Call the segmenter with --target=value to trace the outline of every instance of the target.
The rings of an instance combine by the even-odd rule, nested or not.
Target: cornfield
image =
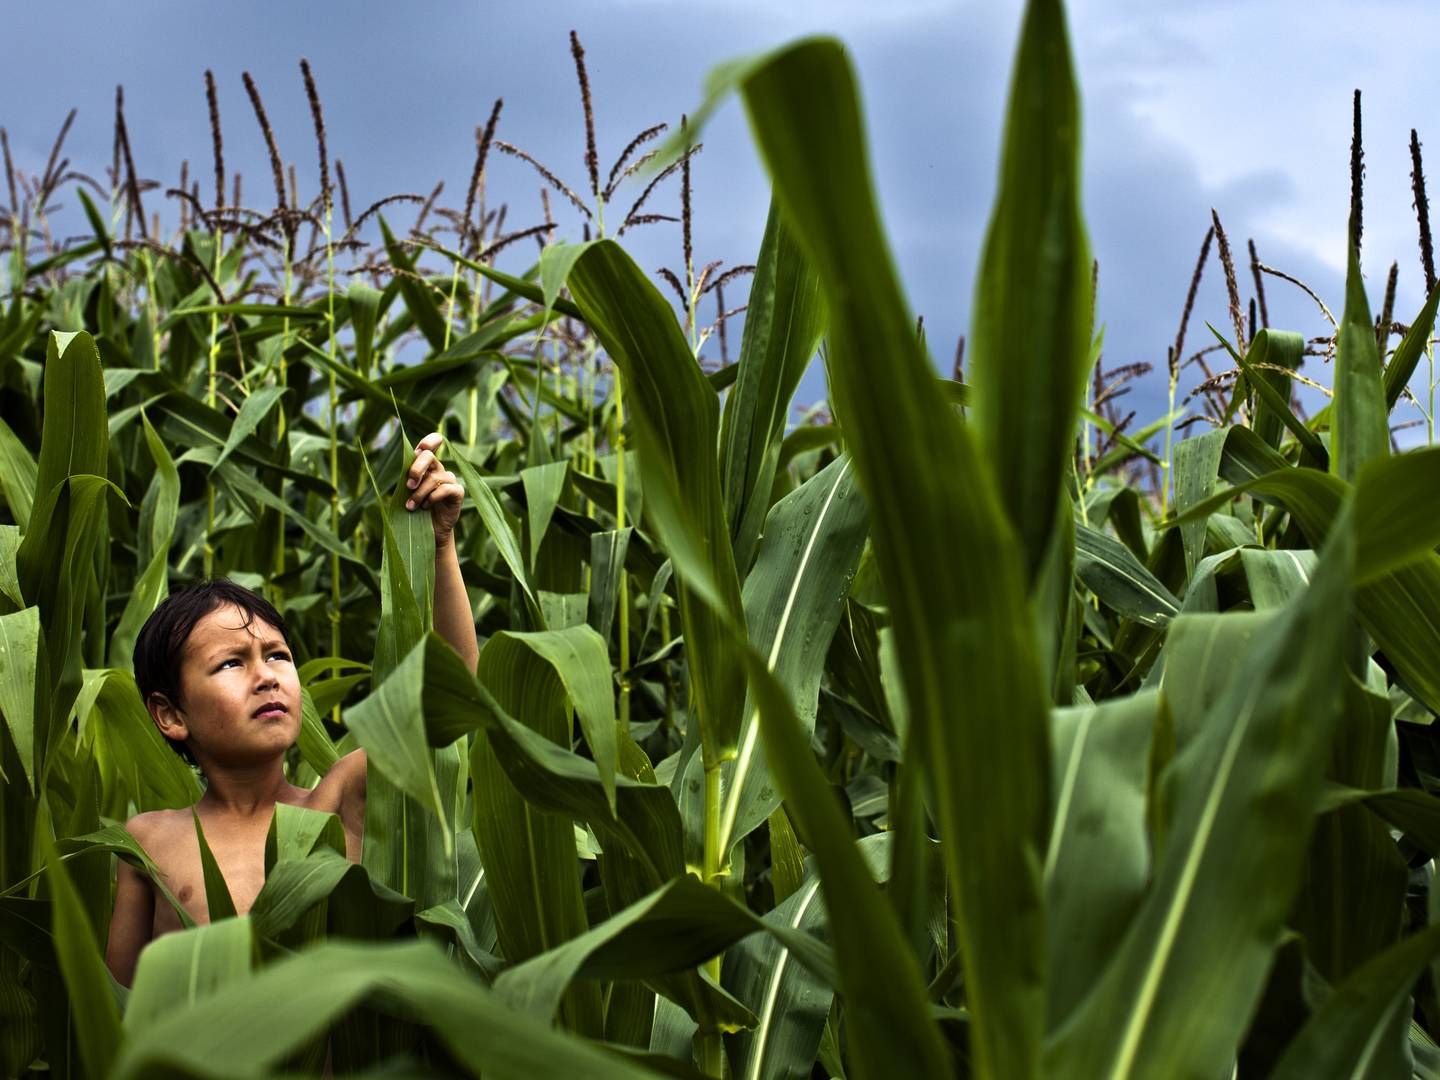
[[[306,206],[284,174],[255,84],[246,89],[272,149],[276,209],[248,212],[226,182],[213,81],[215,198],[182,181],[176,235],[162,237],[120,123],[109,187],[68,172],[58,149],[43,177],[10,186],[9,287],[0,323],[0,1046],[6,1076],[980,1077],[1440,1076],[1440,893],[1430,888],[1440,839],[1440,448],[1393,449],[1391,411],[1432,363],[1437,290],[1417,141],[1412,144],[1428,302],[1408,325],[1371,308],[1360,272],[1359,135],[1346,293],[1321,346],[1244,309],[1220,218],[1210,232],[1225,266],[1231,308],[1200,355],[1229,358],[1182,403],[1185,325],[1169,353],[1169,413],[1145,429],[1115,410],[1116,388],[1139,372],[1102,370],[1092,260],[1080,209],[1080,104],[1059,0],[1029,0],[1016,55],[999,174],[962,368],[940,378],[895,274],[872,189],[858,89],[840,43],[811,38],[713,72],[706,99],[677,130],[646,129],[602,175],[579,40],[571,37],[590,133],[580,194],[535,163],[586,224],[584,242],[559,243],[554,222],[510,232],[485,199],[486,154],[526,155],[484,126],[463,211],[405,195],[353,216],[340,168],[332,186],[318,91],[304,66],[320,151],[320,193]],[[279,803],[269,829],[263,890],[243,915],[207,862],[208,919],[154,940],[126,988],[104,966],[117,860],[155,872],[123,823],[137,812],[194,805],[203,780],[167,746],[141,703],[131,664],[139,627],[173,587],[214,576],[263,591],[288,621],[304,690],[304,720],[286,774],[306,788],[355,746],[369,755],[363,858],[350,863],[335,818]],[[696,266],[689,238],[690,163],[708,115],[738,96],[774,192],[754,267]],[[482,648],[474,673],[433,631],[430,525],[404,508],[407,449],[433,429],[467,492],[457,548]],[[624,230],[666,219],[647,198],[678,173],[685,249],[673,305],[616,239]],[[750,271],[738,361],[702,367],[699,355]],[[787,431],[792,397],[816,350],[824,360],[829,412]],[[91,234],[68,244],[51,239],[45,206],[62,187],[83,207]],[[1294,397],[1305,355],[1319,351],[1330,364],[1326,406],[1306,418]],[[516,243],[540,249],[524,274],[494,265]],[[1210,427],[1174,435],[1181,412],[1200,405]],[[421,205],[408,233],[389,224],[403,198]]]

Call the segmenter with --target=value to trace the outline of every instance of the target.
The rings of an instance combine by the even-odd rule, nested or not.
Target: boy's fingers
[[[438,460],[430,450],[419,450],[407,473],[407,486],[413,489],[418,487],[422,480],[433,467],[438,464]]]
[[[443,470],[437,470],[427,475],[420,485],[411,494],[407,502],[407,509],[431,505],[436,499],[437,492],[442,498],[448,498],[463,494],[463,489],[459,486],[453,473]]]
[[[425,507],[433,509],[444,503],[458,503],[463,496],[463,490],[458,483],[452,481],[438,484],[428,492],[423,503]]]
[[[417,444],[416,448],[417,452],[424,450],[435,451],[441,446],[444,441],[443,435],[439,432],[432,432],[421,439]]]

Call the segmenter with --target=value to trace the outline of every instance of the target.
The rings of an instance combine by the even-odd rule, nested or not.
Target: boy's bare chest
[[[220,817],[201,818],[206,841],[223,877],[237,915],[249,912],[265,883],[265,849],[272,815],[236,819]],[[209,909],[199,845],[189,811],[178,813],[164,836],[152,838],[146,848],[160,870],[165,886],[196,924],[209,923]],[[162,897],[156,896],[153,935],[182,929],[180,917]],[[340,813],[337,796],[322,787],[297,804],[325,813]],[[361,833],[341,816],[345,828],[347,855],[353,861],[359,861]]]
[[[207,843],[222,874],[236,912],[242,914],[249,911],[264,884],[264,857],[268,821],[225,822],[214,821],[204,824]],[[151,853],[170,892],[197,924],[209,923],[209,907],[198,841],[192,828],[186,836],[177,829],[170,841]],[[180,928],[180,917],[161,899],[155,904],[155,934]]]

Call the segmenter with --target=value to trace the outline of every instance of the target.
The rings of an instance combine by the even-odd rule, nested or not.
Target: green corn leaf
[[[1301,549],[1286,549],[1274,551],[1246,547],[1239,550],[1239,558],[1253,606],[1258,612],[1282,607],[1307,586],[1314,572],[1315,556],[1313,551]]]
[[[194,921],[166,886],[164,876],[148,854],[120,824],[106,826],[84,835],[69,837],[60,841],[61,859],[67,861],[80,855],[95,853],[115,854],[127,859],[149,876],[159,896],[167,901],[183,926],[188,927],[195,925]]]
[[[1211,496],[1217,479],[1228,433],[1225,428],[1201,434],[1178,443],[1173,449],[1174,465],[1175,513],[1177,519],[1188,518],[1179,524],[1185,557],[1187,578],[1193,577],[1196,567],[1203,555],[1206,530],[1204,517],[1187,517],[1187,511]]]
[[[1396,944],[1350,975],[1323,1001],[1285,1051],[1271,1075],[1272,1080],[1294,1080],[1322,1075],[1378,1076],[1382,1065],[1394,1067],[1399,1045],[1385,1046],[1381,1037],[1412,1009],[1411,990],[1427,965],[1440,950],[1440,926],[1430,926]]]
[[[377,381],[368,379],[327,353],[303,336],[296,340],[303,348],[297,355],[300,360],[323,375],[334,376],[347,397],[364,399],[371,408],[378,408],[381,416],[387,419],[398,416],[402,422],[420,430],[436,426],[433,418],[406,399],[397,398],[393,390],[381,386]],[[248,439],[241,443],[242,449],[248,443]]]
[[[374,363],[374,337],[384,293],[361,281],[355,280],[349,285],[346,295],[350,313],[350,318],[354,331],[356,364],[362,375],[368,375]]]
[[[427,516],[405,510],[408,492],[402,482],[388,499],[382,498],[371,475],[371,487],[380,503],[384,548],[381,576],[381,623],[377,636],[372,676],[377,685],[383,682],[398,663],[424,635],[430,626],[434,576],[434,538]]]
[[[1346,626],[1334,613],[1345,609],[1354,555],[1353,524],[1347,516],[1337,522],[1309,589],[1278,617],[1269,618],[1204,715],[1195,736],[1178,750],[1165,785],[1169,824],[1150,890],[1094,988],[1047,1044],[1046,1067],[1050,1074],[1117,1077],[1212,1073],[1227,1068],[1263,988],[1275,942],[1299,883],[1304,845],[1319,794],[1319,779],[1334,727]],[[1194,1024],[1196,1010],[1204,1008],[1206,1024]],[[1207,963],[1219,951],[1226,963]],[[1162,678],[1162,696],[1171,692]]]
[[[727,397],[720,422],[721,472],[726,510],[737,566],[743,574],[747,570],[769,506],[789,403],[818,345],[825,319],[818,279],[772,201],[751,287],[735,385]]]
[[[214,993],[233,981],[243,979],[251,970],[255,944],[250,918],[244,916],[162,936],[149,944],[141,953],[124,1016],[124,1030],[132,1037],[178,1009],[182,1009]]]
[[[448,901],[414,914],[417,931],[423,938],[428,933],[460,948],[476,973],[492,983],[503,967],[503,962],[480,945],[479,939],[466,911],[459,901]]]
[[[870,514],[859,491],[852,460],[847,457],[837,459],[775,505],[767,518],[753,567],[742,590],[750,640],[788,691],[804,729],[813,732],[824,661],[866,540]],[[726,796],[720,824],[722,856],[728,857],[731,847],[764,822],[781,803],[766,764],[753,703],[748,701],[736,762],[726,778]]]
[[[168,593],[168,557],[178,514],[181,488],[178,470],[171,456],[142,410],[141,417],[147,445],[156,470],[141,505],[139,527],[141,542],[137,554],[146,565],[128,599],[111,641],[108,657],[111,667],[127,667],[131,666],[134,643],[144,622]]]
[[[1309,847],[1304,886],[1286,923],[1306,938],[1307,959],[1322,977],[1336,983],[1400,938],[1409,876],[1406,860],[1391,836],[1390,826],[1364,806],[1340,806],[1318,817]],[[1327,776],[1342,783],[1373,789],[1395,784],[1395,775],[1385,767],[1389,744],[1395,737],[1388,696],[1367,689],[1348,670],[1343,677],[1342,706]]]
[[[446,323],[433,288],[423,280],[408,249],[397,241],[382,214],[379,218],[380,227],[387,254],[392,264],[402,272],[397,277],[400,294],[404,299],[406,308],[432,349],[438,352],[446,346]]]
[[[1429,551],[1431,533],[1427,526],[1402,535],[1392,528],[1390,515],[1396,512],[1387,493],[1378,490],[1365,498],[1364,507],[1356,494],[1357,552],[1363,552],[1364,563],[1358,554],[1354,568],[1357,586],[1354,601],[1363,626],[1384,652],[1410,689],[1431,707],[1440,709],[1440,620],[1440,556]],[[1206,517],[1243,491],[1273,499],[1289,510],[1313,546],[1325,540],[1348,486],[1333,476],[1310,469],[1285,467],[1252,478],[1197,504],[1171,523],[1183,525],[1188,521]],[[1415,456],[1420,474],[1426,462],[1410,453],[1393,462],[1374,461],[1381,484],[1398,481],[1405,491],[1411,466],[1401,463]],[[1375,576],[1374,567],[1389,564],[1395,568]]]
[[[611,878],[606,887],[622,896],[620,907],[647,894],[684,871],[679,815],[669,790],[657,784],[645,758],[626,738],[621,741],[613,805],[596,763],[565,750],[569,728],[564,716],[567,694],[558,675],[547,665],[518,666],[498,662],[506,656],[502,649],[488,655],[482,650],[482,685],[457,683],[464,694],[475,695],[465,713],[467,723],[484,722],[486,738],[477,741],[472,753],[477,761],[488,754],[508,784],[494,783],[485,797],[494,800],[516,795],[529,808],[565,815],[562,843],[566,865],[574,875],[574,841],[568,818],[582,821],[593,830],[607,851],[619,856],[606,865],[624,870],[623,879]],[[494,823],[482,821],[477,800],[476,835],[483,853],[488,842],[499,850],[499,840],[488,841],[481,835],[488,830],[504,831],[503,818]],[[426,716],[445,722],[431,685],[427,683]],[[492,891],[515,887],[523,878],[508,883],[493,866],[488,868]]]
[[[1365,463],[1390,453],[1388,410],[1375,330],[1360,271],[1358,252],[1352,243],[1349,250],[1345,309],[1339,326],[1335,360],[1331,472],[1352,483]]]
[[[1290,376],[1269,368],[1295,369],[1303,356],[1304,340],[1299,334],[1261,329],[1251,342],[1245,356],[1241,357],[1220,332],[1207,322],[1206,327],[1236,362],[1258,399],[1252,431],[1271,448],[1279,448],[1281,427],[1288,429],[1318,467],[1328,466],[1329,455],[1323,443],[1292,411],[1289,401]]]
[[[410,709],[422,715],[431,745],[446,745],[467,732],[483,728],[504,772],[527,802],[540,809],[568,815],[589,825],[605,845],[618,844],[635,858],[643,885],[626,903],[650,892],[685,871],[678,814],[671,791],[650,778],[637,781],[623,766],[615,781],[615,810],[613,814],[597,764],[566,749],[512,715],[501,700],[521,701],[528,719],[538,716],[564,687],[552,670],[541,669],[544,676],[553,679],[554,693],[544,690],[506,666],[486,666],[483,648],[481,680],[468,672],[455,652],[432,634],[416,650],[423,658],[422,696],[413,700]],[[566,838],[573,855],[572,833]],[[524,705],[528,698],[539,706]]]
[[[213,468],[218,468],[245,439],[253,434],[268,415],[281,401],[287,390],[277,386],[263,386],[245,398],[236,416],[229,436]]]
[[[226,1074],[237,1079],[263,1076],[364,1000],[393,1014],[421,1017],[463,1067],[496,1080],[528,1080],[558,1072],[602,1080],[632,1080],[659,1075],[639,1065],[551,1029],[549,1025],[506,1008],[484,985],[460,971],[431,943],[375,945],[331,943],[278,962],[247,979],[238,980],[135,1033],[115,1065],[114,1080],[154,1075],[162,1067],[192,1075],[213,1076],[215,1063],[223,1061]]]
[[[415,902],[372,880],[366,870],[324,844],[317,844],[316,849],[299,859],[285,859],[275,864],[249,913],[257,939],[278,940],[318,904],[328,900],[327,920],[333,934],[356,938],[379,939],[390,937],[415,911]]]
[[[789,937],[756,933],[726,952],[722,982],[758,1014],[755,1028],[738,1033],[729,1040],[733,1075],[749,1080],[793,1076],[812,1067],[831,1006],[833,981],[828,981],[793,956],[784,943],[800,933],[824,938],[830,930],[819,878],[812,876],[799,879],[793,892],[762,920],[767,925],[784,929]],[[884,834],[862,839],[856,846],[878,880],[886,873]]]
[[[0,985],[0,1065],[10,1075],[21,1075],[39,1055],[43,1047],[43,1029],[40,1022],[39,1007],[36,995],[26,988],[13,981]]]
[[[301,320],[318,320],[324,318],[325,313],[320,306],[287,306],[280,304],[250,303],[241,302],[222,304],[185,304],[170,312],[157,328],[162,332],[170,329],[182,320],[199,315],[257,316],[278,320],[282,319]]]
[[[831,318],[829,365],[831,395],[870,508],[875,555],[890,600],[905,689],[957,900],[977,1074],[1020,1078],[1036,1074],[1043,1009],[1040,858],[1047,795],[1046,688],[1025,600],[1026,569],[993,479],[970,434],[935,390],[934,375],[917,341],[877,219],[853,74],[839,44],[822,38],[784,49],[750,74],[743,87],[746,106],[785,217],[821,277]],[[863,1030],[876,1041],[868,1072],[893,1071],[898,1019],[882,1020]],[[1056,41],[1058,9],[1039,3],[1026,36]],[[910,1050],[912,1067],[934,1066],[935,1042]],[[1044,512],[1054,514],[1056,492]]]
[[[433,816],[440,829],[447,852],[453,847],[451,813],[441,789],[434,754],[426,743],[423,716],[409,705],[419,699],[424,678],[424,651],[412,648],[369,696],[346,711],[346,725],[367,753],[369,765]],[[377,818],[374,824],[377,829],[394,828]],[[370,832],[370,801],[367,796],[367,836]]]
[[[736,1035],[737,1055],[745,1063],[742,1074],[748,1080],[799,1074],[813,1065],[833,997],[809,971],[790,960],[789,953],[769,936],[756,935],[726,953],[724,982],[756,1011],[758,1021],[753,1031]],[[765,918],[800,932],[815,932],[826,926],[820,879],[811,878]]]
[[[38,467],[33,456],[4,420],[0,418],[0,495],[4,496],[13,518],[22,530],[27,529],[35,496],[38,473]]]
[[[487,878],[499,944],[506,957],[516,964],[579,937],[588,929],[571,819],[532,803],[507,772],[490,733],[481,732],[471,749],[471,770],[474,777],[473,832]],[[570,749],[571,735],[566,688],[555,668],[518,643],[491,638],[481,650],[476,674],[495,696],[496,702],[548,745]],[[568,1027],[590,1034],[603,1032],[603,1010],[597,987],[581,987],[567,997],[564,1014]],[[426,707],[427,722],[436,709]],[[461,681],[462,692],[474,693]]]
[[[420,673],[412,668],[405,671],[403,684],[385,692],[388,681],[401,675],[404,660],[426,639],[431,625],[435,572],[435,543],[429,515],[404,509],[409,493],[401,481],[390,498],[381,498],[372,475],[369,479],[381,511],[383,550],[381,577],[381,615],[372,667],[372,708],[349,713],[349,722],[359,741],[371,751],[376,768],[368,774],[362,863],[378,883],[427,907],[453,898],[458,885],[458,857],[453,835],[458,828],[465,787],[465,759],[462,747],[448,745],[429,752],[417,732],[418,716],[395,704],[406,699]]]
[[[529,567],[534,572],[540,546],[565,488],[569,467],[568,461],[558,461],[521,470],[520,474],[527,505],[527,522],[529,534]]]
[[[558,296],[558,290],[548,302],[544,289],[532,281],[505,273],[483,263],[479,263],[465,258],[456,252],[434,243],[427,245],[447,258],[492,280],[514,295],[557,312],[576,318],[582,318],[580,310],[573,302]],[[532,277],[536,271],[533,267],[526,277]],[[579,248],[585,245],[572,245]]]
[[[301,702],[302,724],[296,744],[305,763],[319,776],[324,776],[341,756],[324,725],[322,711],[308,688],[302,688]],[[350,681],[336,679],[329,682]]]
[[[551,628],[566,629],[581,625],[586,622],[589,602],[588,594],[583,592],[565,593],[556,593],[540,589],[538,596],[544,625]]]
[[[23,769],[24,780],[31,792],[35,793],[35,731],[36,697],[39,686],[38,657],[41,642],[40,609],[32,606],[8,615],[0,615],[0,708]],[[18,782],[19,777],[10,777],[10,783]]]
[[[1292,379],[1283,371],[1260,369],[1246,371],[1246,377],[1261,399],[1256,406],[1253,429],[1269,446],[1279,448],[1283,428],[1287,428],[1307,447],[1306,439],[1291,423],[1294,418],[1290,405]],[[1303,335],[1263,328],[1254,333],[1245,358],[1245,367],[1252,368],[1259,364],[1291,370],[1297,369],[1302,361],[1305,345]]]
[[[343,827],[337,815],[286,803],[277,803],[267,834],[265,860],[267,876],[278,862],[303,859],[315,851],[327,849],[343,856],[345,852],[346,840]]]
[[[79,746],[93,758],[99,772],[99,798],[101,814],[118,819],[126,817],[132,804],[144,810],[188,808],[202,795],[193,770],[182,761],[159,732],[142,701],[134,678],[127,670],[111,669],[85,669],[74,709],[78,722]]]
[[[691,877],[682,876],[569,942],[504,972],[494,987],[511,1006],[539,1017],[551,1017],[566,987],[576,978],[619,980],[656,977],[690,969],[751,933],[772,929],[748,910]],[[788,926],[774,926],[810,965],[827,973],[833,968],[825,949],[808,936],[789,932]]]
[[[1075,573],[1104,604],[1119,614],[1150,626],[1163,627],[1179,612],[1180,603],[1160,581],[1138,561],[1127,547],[1105,534],[1076,522],[1075,528]]]
[[[37,699],[35,746],[37,774],[44,772],[51,742],[59,738],[82,683],[82,638],[91,592],[99,587],[90,568],[108,543],[107,497],[117,490],[110,482],[96,475],[72,475],[58,483],[54,498],[31,522],[41,533],[32,528],[22,541],[16,558],[23,588],[39,609],[47,680],[36,687],[44,692]],[[99,647],[92,634],[92,647]]]
[[[41,699],[45,716],[37,717],[36,768],[41,771],[52,730],[58,734],[80,685],[82,627],[89,588],[86,576],[73,569],[93,565],[96,550],[104,550],[108,540],[106,493],[114,489],[104,478],[108,468],[108,434],[103,379],[95,341],[86,333],[64,334],[52,332],[47,343],[44,394],[46,409],[30,522],[16,555],[17,574],[25,600],[40,607],[50,683]]]
[[[88,193],[77,189],[76,193],[81,203],[88,222],[102,246],[107,257],[111,255],[111,240],[102,216]]]
[[[0,525],[0,596],[9,602],[13,611],[25,607],[16,568],[16,558],[21,541],[20,527],[16,525]]]
[[[1033,579],[1047,548],[1063,475],[1068,471],[1077,411],[1089,368],[1092,298],[1090,250],[1080,212],[1079,104],[1062,5],[1056,0],[1033,0],[1027,6],[1014,65],[996,199],[977,276],[970,346],[975,427],[988,454],[1006,509],[1024,547],[1027,572]]]
[[[140,509],[139,527],[143,546],[139,549],[140,559],[145,560],[161,552],[167,552],[173,540],[180,499],[180,479],[175,463],[169,451],[142,409],[141,416],[146,445],[155,468],[154,478],[148,487]]]
[[[236,910],[224,877],[208,844],[197,812],[191,809],[197,838],[210,922],[214,923],[236,915]]]
[[[929,1018],[923,982],[896,918],[853,845],[849,825],[816,762],[786,692],[752,648],[743,653],[752,695],[756,698],[769,764],[800,832],[817,859],[835,941],[838,984],[847,1006],[847,1023],[851,1029],[849,1045],[856,1074],[865,1078],[892,1075],[939,1076],[951,1072],[950,1058]]]
[[[1387,409],[1392,411],[1413,374],[1421,356],[1425,354],[1435,323],[1437,308],[1440,304],[1440,282],[1436,284],[1422,308],[1392,355],[1389,364],[1385,367],[1383,380]]]
[[[946,1068],[944,1051],[924,1015],[924,990],[910,954],[902,945],[899,927],[845,835],[848,831],[807,748],[785,690],[776,683],[765,661],[745,644],[743,632],[727,615],[717,588],[696,591],[710,605],[720,628],[746,664],[752,693],[756,694],[768,756],[783,755],[784,763],[772,766],[780,786],[813,843],[823,845],[820,855],[825,887],[845,896],[847,917],[839,937],[850,951],[839,950],[839,977],[856,1019],[865,1017],[865,1027],[851,1044],[869,1064],[856,1066],[879,1074],[880,1062],[918,1063],[932,1071]],[[701,529],[691,516],[681,513],[673,523],[678,531],[671,553],[692,581],[705,580],[710,574],[699,553]],[[658,1019],[651,1047],[669,1045],[666,1038],[688,1039],[695,1028],[679,1028],[664,1036]],[[771,734],[774,726],[781,726],[781,734]]]
[[[622,530],[607,530],[590,534],[591,583],[588,596],[586,620],[605,641],[610,641],[622,581],[626,572],[625,561],[634,529],[628,526]]]
[[[743,701],[743,678],[714,606],[738,625],[741,618],[740,590],[724,511],[715,452],[718,436],[718,401],[690,352],[669,304],[624,251],[609,240],[593,244],[575,263],[569,277],[571,292],[594,333],[620,371],[635,428],[648,517],[672,557],[678,544],[701,543],[682,568],[679,562],[681,620],[690,656],[706,658],[690,667],[694,715],[698,721],[705,760],[710,769],[734,756]],[[692,537],[689,521],[698,523],[699,537]],[[710,604],[690,594],[703,589]]]
[[[27,595],[34,595],[37,564],[52,556],[55,547],[46,548],[49,521],[62,481],[71,476],[81,474],[107,475],[108,437],[103,379],[98,351],[90,334],[52,332],[47,342],[44,393],[46,418],[35,480],[35,500],[19,558],[22,582],[29,585]]]
[[[1372,460],[1362,467],[1356,483],[1357,557],[1357,581],[1373,581],[1413,560],[1425,557],[1440,545],[1440,461],[1440,448],[1426,448]]]
[[[1151,871],[1146,809],[1152,734],[1160,707],[1159,694],[1148,691],[1088,706],[1059,709],[1052,712],[1054,809],[1044,871],[1048,938],[1047,1021],[1052,1028],[1080,1003],[1122,938],[1142,896]]]
[[[544,313],[547,317],[554,308],[576,262],[589,246],[591,242],[577,243],[556,242],[542,249],[539,260],[539,274]]]
[[[257,506],[273,510],[284,515],[325,551],[340,558],[349,572],[361,574],[375,588],[379,589],[374,569],[324,524],[299,511],[277,495],[245,470],[238,467],[238,461],[228,461],[216,471],[217,485],[238,503],[244,505],[247,500],[253,500]],[[212,447],[188,450],[177,460],[177,464],[195,462],[210,465],[219,451]],[[258,521],[258,510],[251,515]]]
[[[111,980],[80,898],[46,831],[41,829],[37,839],[37,853],[45,860],[45,876],[51,896],[55,954],[68,992],[71,1018],[86,1073],[92,1077],[106,1077],[122,1043],[120,1016],[111,988]]]
[[[1413,788],[1398,788],[1374,790],[1362,790],[1335,783],[1327,783],[1321,809],[1326,811],[1353,804],[1362,804],[1377,816],[1412,839],[1427,852],[1440,852],[1440,799],[1428,792]]]
[[[512,574],[530,602],[535,614],[539,615],[539,603],[532,590],[523,555],[498,500],[472,464],[460,453],[452,447],[451,458],[466,490],[467,495],[479,512],[483,525]]]
[[[582,624],[568,629],[536,632],[499,632],[487,641],[485,649],[491,656],[486,669],[493,671],[504,668],[520,679],[539,678],[532,665],[538,662],[548,665],[559,679],[579,721],[607,799],[613,810],[617,753],[614,698],[607,644],[590,625]]]
[[[777,906],[785,901],[799,889],[804,882],[804,856],[787,814],[781,806],[772,812],[768,820],[772,865],[772,884]]]
[[[590,824],[607,850],[629,855],[621,864],[625,880],[614,882],[627,904],[684,872],[679,816],[670,790],[653,782],[631,780],[629,772],[616,777],[613,807],[597,766],[553,741],[546,732],[566,733],[564,684],[547,664],[518,669],[512,664],[490,664],[488,642],[480,661],[481,685],[455,654],[432,633],[388,680],[396,693],[405,687],[412,696],[402,704],[404,712],[423,716],[431,743],[445,745],[470,729],[483,728],[485,736],[472,744],[472,770],[476,778],[475,830],[502,933],[509,933],[502,911],[559,911],[566,918],[582,919],[571,818]],[[542,950],[563,937],[536,929],[533,936]],[[692,984],[686,998],[697,1011],[704,1007],[703,991]],[[572,907],[553,907],[572,881],[576,882]],[[552,843],[544,814],[562,815]],[[423,678],[407,677],[413,665],[423,672]],[[533,891],[540,880],[548,883],[542,895]],[[526,722],[510,716],[512,707]]]

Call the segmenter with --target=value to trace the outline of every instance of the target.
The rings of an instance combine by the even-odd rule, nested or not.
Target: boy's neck
[[[244,766],[222,765],[211,762],[203,763],[207,790],[197,806],[225,815],[246,817],[271,814],[275,804],[292,791],[293,786],[285,778],[282,758],[277,758],[270,762]]]

